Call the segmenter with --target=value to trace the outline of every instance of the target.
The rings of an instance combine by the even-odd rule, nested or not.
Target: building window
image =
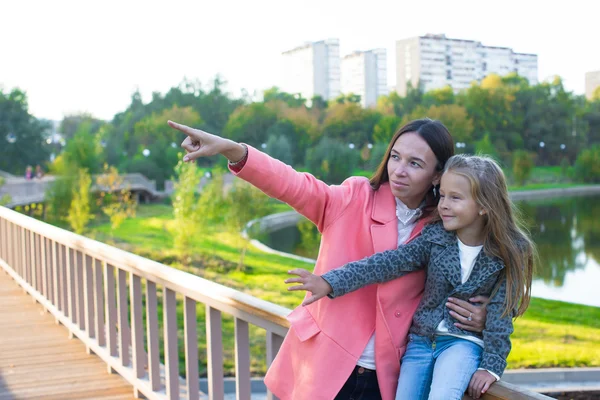
[[[447,71],[447,80],[452,80],[452,73],[451,71]]]
[[[483,71],[487,71],[487,64],[485,61],[482,66]]]

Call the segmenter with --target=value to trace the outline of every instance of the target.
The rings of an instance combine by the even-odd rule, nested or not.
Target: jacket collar
[[[390,189],[389,182],[387,182],[380,185],[379,189],[374,192],[374,203],[371,217],[373,220],[382,224],[386,224],[396,219],[397,217],[395,212],[396,206],[395,198]]]

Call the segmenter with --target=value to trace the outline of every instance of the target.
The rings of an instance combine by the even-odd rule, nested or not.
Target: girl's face
[[[408,207],[414,209],[418,207],[433,184],[439,180],[439,174],[436,170],[437,159],[427,142],[416,133],[412,132],[408,132],[401,135],[396,141],[391,151],[390,157],[387,164],[387,170],[392,193]]]
[[[483,241],[483,231],[485,210],[476,202],[471,193],[471,183],[467,178],[461,175],[448,171],[441,177],[440,196],[438,207],[438,211],[443,223],[445,229],[451,231],[456,231],[462,242],[468,245],[480,245]]]

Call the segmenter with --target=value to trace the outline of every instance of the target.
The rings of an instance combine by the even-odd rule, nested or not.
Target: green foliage
[[[300,233],[300,244],[297,246],[296,253],[302,256],[310,258],[316,259],[318,255],[318,251],[314,251],[319,248],[321,238],[321,234],[313,223],[306,219],[304,219],[298,223],[297,226]]]
[[[73,114],[65,115],[59,126],[58,130],[66,141],[70,141],[80,129],[82,124],[86,124],[91,134],[97,133],[104,124],[104,121],[94,118],[90,113],[77,113]]]
[[[388,147],[388,143],[377,143],[373,146],[368,163],[367,164],[367,168],[374,173],[381,162],[386,153]]]
[[[68,141],[65,149],[62,155],[64,159],[65,164],[74,169],[85,169],[92,174],[100,172],[101,168],[101,147],[97,137],[91,133],[91,122],[86,121],[80,124],[72,139]]]
[[[93,217],[90,208],[90,192],[92,180],[87,169],[78,169],[76,181],[74,186],[73,186],[72,199],[67,217],[67,221],[75,233],[79,234],[83,234],[89,222]]]
[[[276,112],[262,103],[252,103],[252,104],[239,107],[231,116],[224,129],[223,135],[235,141],[242,141],[256,147],[260,147],[261,144],[267,142],[267,131],[277,120]]]
[[[224,176],[224,170],[218,169],[214,169],[212,172],[211,178],[203,187],[198,202],[198,206],[200,221],[201,226],[215,226],[223,224],[225,220],[228,205],[225,197]]]
[[[231,187],[228,189],[226,197],[226,215],[225,224],[231,233],[238,233],[242,232],[248,222],[254,219],[262,217],[271,213],[272,207],[269,203],[268,198],[263,192],[246,182],[240,179],[236,179]],[[239,271],[244,269],[244,261],[248,244],[248,240],[243,240],[242,250],[240,254],[240,258],[238,267]]]
[[[600,145],[595,145],[590,148],[582,150],[575,163],[575,177],[581,181],[588,183],[596,183],[600,182]]]
[[[397,132],[400,127],[401,123],[401,119],[394,115],[384,115],[376,124],[373,129],[373,141],[376,143],[382,143],[387,146],[395,133]]]
[[[486,133],[482,138],[475,143],[475,154],[486,155],[498,160],[498,154],[495,147],[491,141],[490,134]]]
[[[350,176],[352,172],[356,167],[359,157],[357,149],[350,149],[348,145],[336,140],[326,137],[321,140],[317,146],[308,151],[306,159],[306,166],[317,178],[321,179],[330,184],[338,184]]]
[[[282,92],[277,87],[273,87],[268,89],[263,92],[263,100],[265,103],[276,100],[285,102],[288,106],[293,107],[297,107],[304,106],[306,102],[306,99],[302,98],[301,94],[293,94]]]
[[[440,105],[433,105],[427,109],[419,105],[413,112],[404,116],[401,125],[405,124],[412,120],[419,119],[427,117],[433,119],[441,121],[447,127],[455,142],[471,142],[474,128],[472,120],[468,115],[467,111],[464,107],[454,104],[444,104]]]
[[[6,94],[0,86],[0,169],[14,174],[21,175],[28,165],[44,164],[50,153],[50,148],[45,142],[50,126],[49,122],[36,119],[29,113],[26,93],[16,88]]]
[[[523,186],[531,174],[534,164],[532,155],[526,151],[522,150],[517,150],[513,155],[513,161],[512,170],[514,178],[517,184]]]
[[[561,174],[563,178],[567,178],[569,175],[569,170],[571,166],[568,159],[569,158],[563,157],[560,164],[561,172]]]
[[[113,166],[109,166],[105,164],[103,173],[96,178],[96,184],[101,191],[98,197],[98,204],[101,208],[102,212],[109,217],[111,225],[111,234],[115,230],[128,218],[135,217],[137,202],[132,198],[130,189],[125,184],[124,179],[119,173],[117,169]]]
[[[173,239],[175,249],[182,263],[187,264],[192,253],[192,245],[195,239],[202,231],[202,226],[200,222],[201,217],[196,196],[196,192],[200,179],[201,175],[195,163],[185,163],[181,160],[176,167],[178,179],[174,186],[174,192],[172,196],[174,220],[174,235]]]
[[[284,136],[270,136],[266,144],[266,152],[273,157],[289,165],[293,165],[293,160],[292,149],[289,140]]]
[[[11,197],[7,194],[6,194],[1,197],[0,198],[0,206],[8,204],[11,201]],[[5,183],[5,181],[3,177],[0,177],[0,187],[2,187]]]

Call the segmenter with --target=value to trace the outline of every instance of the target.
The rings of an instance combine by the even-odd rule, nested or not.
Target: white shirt
[[[410,236],[415,226],[418,219],[422,214],[421,208],[413,209],[408,208],[403,202],[396,198],[396,215],[398,219],[398,245],[404,244]],[[369,369],[374,370],[376,369],[375,360],[375,333],[373,333],[366,346],[362,354],[358,360],[356,365]]]

